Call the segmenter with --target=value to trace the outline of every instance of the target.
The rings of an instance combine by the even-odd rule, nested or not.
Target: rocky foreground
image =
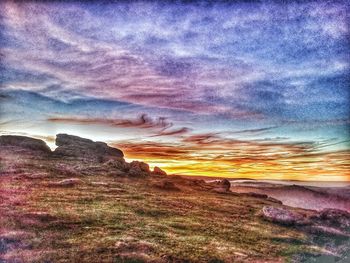
[[[129,163],[125,161],[123,152],[104,143],[59,133],[56,138],[57,148],[53,151],[41,140],[20,136],[0,136],[0,262],[224,262],[350,262],[350,213],[341,210],[327,209],[319,211],[300,209],[285,206],[279,201],[264,194],[242,193],[232,193],[229,181],[225,180],[209,183],[199,180],[168,175],[156,166],[152,171],[145,162],[134,161]]]

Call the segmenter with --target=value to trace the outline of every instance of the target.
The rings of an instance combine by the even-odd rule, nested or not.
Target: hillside
[[[57,148],[52,152],[43,141],[21,136],[0,136],[0,201],[0,262],[7,262],[212,262],[316,262],[321,259],[332,260],[348,259],[350,243],[350,214],[339,210],[324,210],[319,212],[288,207],[265,195],[231,193],[228,180],[210,183],[200,180],[183,178],[179,176],[168,176],[159,167],[151,171],[146,163],[135,161],[127,163],[121,150],[110,147],[104,143],[62,134],[56,137]]]

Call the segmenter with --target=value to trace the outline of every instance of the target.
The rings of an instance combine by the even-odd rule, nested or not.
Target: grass
[[[0,220],[2,236],[13,232],[13,244],[3,250],[2,259],[11,262],[213,262],[282,262],[290,260],[294,254],[305,252],[309,245],[304,234],[290,228],[283,227],[266,222],[257,216],[263,205],[272,204],[268,201],[251,197],[234,196],[195,190],[183,186],[181,192],[163,191],[151,186],[156,179],[134,179],[96,174],[79,177],[86,183],[72,187],[53,187],[49,185],[66,177],[53,168],[54,164],[48,162],[44,166],[35,163],[26,164],[26,171],[39,171],[46,176],[32,178],[27,176],[15,178],[8,176],[0,176],[1,191]],[[91,182],[102,182],[106,185],[93,184]]]

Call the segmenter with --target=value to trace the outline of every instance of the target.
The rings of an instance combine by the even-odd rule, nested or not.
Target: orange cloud
[[[282,143],[259,141],[248,141],[229,139],[224,139],[216,134],[201,134],[185,137],[181,143],[139,142],[115,142],[113,145],[123,150],[129,159],[142,159],[153,165],[161,166],[170,173],[193,175],[203,175],[208,176],[262,178],[266,179],[270,178],[304,180],[350,180],[350,174],[349,170],[350,162],[350,151],[318,152],[316,146],[309,142],[304,143],[298,142]]]

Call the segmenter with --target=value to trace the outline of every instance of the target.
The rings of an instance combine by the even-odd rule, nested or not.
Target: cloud
[[[186,127],[182,127],[182,128],[171,130],[166,131],[162,131],[156,135],[154,136],[165,136],[182,135],[187,133],[191,130],[190,129]]]
[[[188,174],[231,177],[243,176],[247,176],[251,178],[266,178],[297,179],[301,180],[316,179],[323,180],[332,178],[332,174],[339,179],[337,175],[342,174],[344,179],[349,179],[350,175],[347,169],[349,162],[347,161],[350,154],[350,150],[326,152],[319,151],[314,143],[306,142],[292,142],[288,143],[256,141],[242,141],[222,139],[216,135],[208,134],[204,134],[189,137],[183,140],[187,143],[168,143],[154,142],[150,141],[146,142],[115,141],[110,144],[121,149],[125,152],[127,158],[143,159],[154,165],[161,165],[170,172],[179,174],[183,173]]]
[[[278,127],[279,126],[270,126],[272,127],[259,128],[253,129],[249,129],[234,131],[228,132],[231,134],[239,134],[252,135],[261,134],[267,131],[269,131],[274,129]]]
[[[50,122],[67,123],[81,124],[86,125],[92,124],[105,125],[115,127],[143,129],[151,130],[152,134],[151,137],[160,136],[173,136],[188,133],[191,129],[184,127],[180,128],[172,129],[173,123],[172,122],[168,122],[166,118],[160,117],[154,120],[146,115],[148,114],[141,114],[138,118],[134,119],[117,118],[111,119],[98,118],[80,117],[51,117],[46,120]]]
[[[219,4],[204,6],[188,3],[173,4],[141,3],[113,3],[105,5],[70,3],[3,2],[1,11],[4,40],[6,44],[2,46],[3,63],[19,72],[28,72],[33,77],[25,77],[23,81],[13,80],[5,84],[4,88],[21,88],[46,93],[50,96],[60,97],[68,91],[83,95],[131,103],[211,115],[221,115],[227,118],[259,119],[273,114],[278,116],[290,113],[288,104],[299,102],[306,107],[317,95],[300,89],[293,84],[298,77],[307,82],[315,82],[321,77],[326,77],[332,86],[337,80],[331,78],[335,74],[343,76],[349,67],[345,60],[347,51],[345,40],[349,33],[346,26],[346,17],[342,11],[345,4],[341,1],[333,4],[309,3],[295,5],[291,4],[227,3],[234,8]],[[49,93],[46,88],[53,85],[57,87],[56,93]],[[341,86],[339,94],[333,94],[337,100],[345,89]],[[315,85],[314,90],[319,92],[323,91]],[[43,81],[35,81],[36,76]]]

